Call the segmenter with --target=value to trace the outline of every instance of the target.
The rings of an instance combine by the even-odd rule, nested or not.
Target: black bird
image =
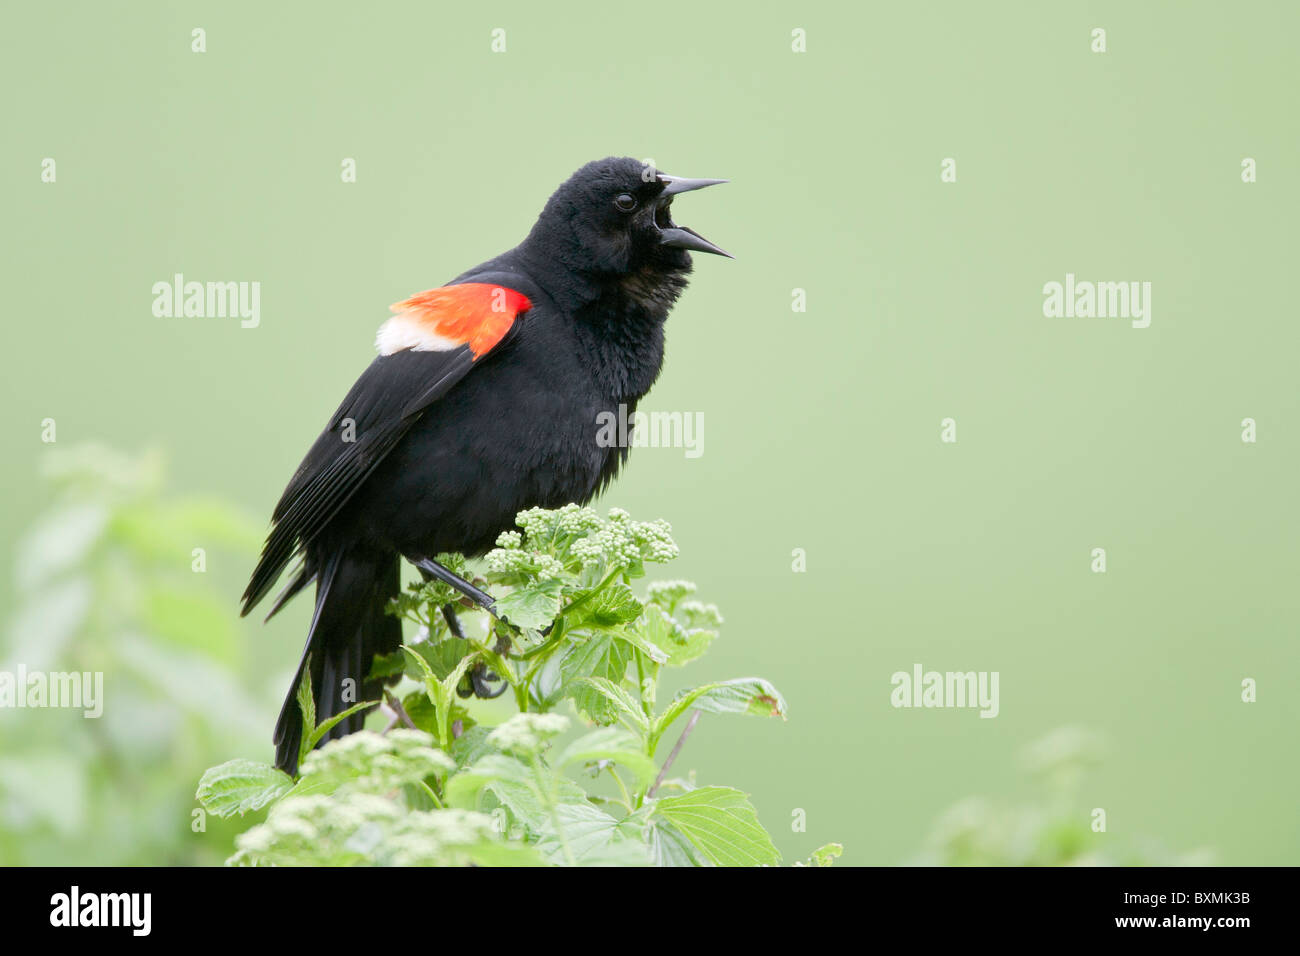
[[[522,509],[589,501],[612,479],[628,455],[627,447],[603,447],[597,439],[601,413],[631,413],[661,372],[665,320],[693,268],[688,250],[729,255],[694,232],[673,222],[669,209],[676,195],[724,181],[669,177],[635,159],[611,157],[584,165],[555,191],[523,243],[450,281],[397,304],[376,337],[379,354],[359,378],[299,466],[274,510],[272,529],[243,598],[244,615],[265,597],[295,553],[303,560],[274,604],[267,620],[310,582],[316,582],[316,602],[303,657],[275,729],[276,766],[295,774],[303,728],[295,692],[309,666],[318,722],[360,701],[377,699],[383,684],[366,680],[375,655],[396,651],[401,642],[401,621],[384,613],[385,604],[400,591],[399,559],[404,556],[428,578],[439,578],[491,611],[492,598],[432,560],[443,551],[482,555]],[[364,713],[344,719],[328,736],[338,737],[361,729]],[[489,694],[481,671],[473,676],[476,693]]]

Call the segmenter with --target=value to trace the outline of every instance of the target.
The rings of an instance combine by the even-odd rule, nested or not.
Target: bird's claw
[[[472,696],[482,699],[494,699],[502,695],[510,684],[501,678],[494,671],[488,670],[485,664],[478,662],[469,671],[467,675],[469,683],[468,687],[463,685],[457,688],[458,697],[465,698]],[[497,681],[501,681],[499,688],[493,688],[491,684]]]

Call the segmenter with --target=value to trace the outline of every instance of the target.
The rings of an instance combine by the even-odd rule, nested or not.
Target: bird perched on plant
[[[554,192],[523,243],[450,281],[397,303],[375,340],[379,355],[358,379],[300,465],[274,510],[272,529],[243,598],[244,615],[264,598],[296,553],[303,558],[267,618],[314,580],[317,596],[303,657],[275,727],[276,766],[294,774],[304,730],[295,692],[309,670],[318,723],[382,692],[382,682],[367,680],[375,654],[393,653],[401,644],[401,624],[384,607],[400,590],[399,559],[404,556],[428,579],[440,579],[491,612],[492,598],[433,560],[443,552],[483,555],[522,509],[589,501],[615,476],[629,450],[598,441],[598,422],[624,405],[629,416],[660,373],[666,317],[693,268],[689,251],[729,254],[673,220],[670,207],[676,195],[724,181],[671,177],[631,158],[609,158],[584,165]],[[356,712],[333,727],[326,739],[360,730],[365,715]],[[472,676],[476,694],[491,695],[481,669]]]

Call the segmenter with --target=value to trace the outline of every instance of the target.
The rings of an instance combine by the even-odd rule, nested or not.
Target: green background
[[[667,574],[694,579],[728,619],[721,639],[687,679],[765,675],[789,698],[789,723],[707,716],[687,746],[681,769],[748,791],[788,861],[836,839],[852,864],[913,860],[942,811],[972,793],[1013,804],[1029,792],[1016,754],[1058,726],[1082,726],[1106,739],[1106,760],[1080,784],[1080,807],[1107,809],[1110,841],[1212,849],[1223,864],[1297,863],[1297,502],[1295,225],[1300,186],[1294,45],[1300,10],[1294,3],[656,4],[29,4],[3,13],[5,351],[3,540],[16,540],[49,497],[39,478],[41,419],[56,418],[59,442],[164,449],[174,490],[220,496],[261,520],[329,413],[368,360],[387,307],[517,243],[556,184],[584,161],[613,153],[653,159],[670,174],[731,178],[732,184],[680,200],[674,214],[738,258],[697,257],[695,279],[669,320],[666,370],[642,408],[704,413],[704,456],[640,448],[603,503],[672,521],[683,555]],[[1000,671],[1001,715],[890,707],[890,674],[919,662],[928,669]],[[246,331],[233,319],[155,319],[150,288],[178,271],[189,279],[261,282],[261,327]],[[1065,277],[1153,283],[1151,328],[1113,319],[1044,319],[1042,285]],[[272,624],[240,623],[251,693],[270,716],[299,652],[310,607],[301,600]],[[210,561],[209,573],[233,617],[253,548]],[[0,559],[0,602],[14,603],[12,547]],[[1107,548],[1108,573],[1090,573],[1092,548]],[[1258,160],[1258,183],[1242,184],[1242,158]],[[1090,52],[1092,28],[1107,29],[1108,52]],[[944,417],[957,420],[957,444],[939,442]],[[340,182],[342,158],[356,158],[358,182]],[[1259,681],[1258,703],[1240,702],[1245,677]],[[57,183],[39,181],[43,157],[57,160]],[[1258,421],[1258,443],[1241,442],[1242,418]],[[206,29],[207,53],[191,53],[191,28]],[[939,181],[943,158],[957,159],[957,183]],[[807,53],[791,52],[791,29],[807,30]],[[507,53],[489,51],[494,27],[506,29]],[[792,572],[792,549],[806,549],[807,572]],[[791,311],[794,288],[807,290],[807,312]]]

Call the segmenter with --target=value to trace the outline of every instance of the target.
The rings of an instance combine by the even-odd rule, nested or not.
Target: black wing
[[[446,394],[474,365],[474,357],[468,346],[446,351],[402,351],[375,359],[353,386],[290,480],[273,513],[273,527],[243,597],[242,615],[247,615],[267,594],[296,552],[305,547],[332,519],[430,404]],[[312,569],[300,570],[273,607],[267,619],[312,579]]]

